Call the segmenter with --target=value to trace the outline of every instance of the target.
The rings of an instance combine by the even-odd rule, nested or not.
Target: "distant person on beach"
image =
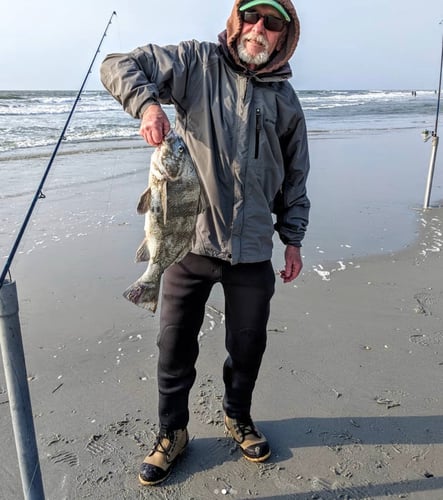
[[[288,80],[292,75],[289,62],[299,39],[299,20],[291,0],[236,0],[225,29],[219,36],[218,43],[190,41],[162,47],[150,43],[127,54],[109,54],[101,66],[101,77],[104,85],[130,115],[141,120],[140,133],[150,145],[159,147],[171,126],[161,104],[174,104],[176,112],[175,129],[184,139],[192,156],[208,198],[208,208],[199,216],[192,251],[179,263],[168,268],[163,277],[158,348],[159,433],[152,449],[141,465],[139,479],[144,486],[158,484],[167,478],[173,466],[188,444],[189,394],[196,377],[195,365],[199,350],[198,335],[205,315],[205,305],[214,283],[222,283],[225,299],[226,336],[225,343],[228,355],[223,367],[225,390],[223,402],[225,430],[238,444],[245,458],[253,462],[264,462],[271,454],[269,443],[253,422],[251,415],[252,396],[267,341],[267,325],[275,283],[275,274],[271,262],[274,229],[285,245],[285,267],[279,274],[284,283],[292,282],[302,270],[301,243],[307,227],[310,204],[306,190],[309,162],[307,135],[304,115],[295,92]]]

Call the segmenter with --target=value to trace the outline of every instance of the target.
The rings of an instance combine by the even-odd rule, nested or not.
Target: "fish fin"
[[[151,200],[151,188],[149,187],[141,194],[137,207],[137,213],[140,214],[144,214],[149,211]]]
[[[150,258],[149,249],[148,251],[147,244],[147,239],[145,238],[142,242],[138,248],[136,252],[135,262],[148,262]]]
[[[165,226],[167,222],[167,181],[164,181],[162,185],[162,193],[161,197],[163,214],[163,220]]]
[[[136,281],[131,285],[123,292],[123,296],[130,301],[136,305],[144,308],[149,310],[153,313],[155,313],[157,308],[159,294],[160,288],[160,282],[153,283],[149,283],[141,281]]]

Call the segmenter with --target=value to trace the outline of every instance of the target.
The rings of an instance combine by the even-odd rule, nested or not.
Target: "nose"
[[[252,31],[253,31],[258,34],[262,34],[266,32],[266,30],[264,26],[264,19],[262,16],[256,24],[254,24]]]

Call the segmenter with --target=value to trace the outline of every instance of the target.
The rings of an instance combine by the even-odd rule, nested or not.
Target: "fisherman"
[[[274,293],[275,275],[271,262],[274,228],[285,245],[285,267],[279,274],[285,284],[293,281],[302,269],[301,244],[308,222],[309,207],[306,186],[309,164],[307,136],[304,116],[296,94],[288,80],[292,76],[289,62],[299,39],[299,20],[291,0],[236,0],[225,29],[219,36],[218,43],[190,41],[162,47],[151,44],[125,54],[109,54],[101,66],[101,77],[104,85],[130,115],[141,120],[140,133],[151,146],[160,145],[171,126],[161,104],[174,104],[176,112],[175,130],[185,139],[208,199],[206,210],[198,216],[195,238],[191,252],[179,263],[168,268],[163,277],[158,348],[159,433],[151,451],[140,466],[139,480],[144,485],[158,484],[167,478],[173,466],[188,444],[189,394],[196,377],[195,364],[199,350],[198,336],[204,317],[205,305],[214,284],[220,282],[225,295],[226,347],[228,355],[223,365],[225,430],[238,444],[244,457],[253,462],[264,462],[271,454],[269,443],[251,419],[252,396],[265,348],[271,297]]]

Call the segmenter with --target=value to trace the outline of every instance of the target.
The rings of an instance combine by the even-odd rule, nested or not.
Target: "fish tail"
[[[154,313],[157,308],[159,294],[160,288],[160,283],[145,282],[141,281],[136,281],[131,285],[123,292],[123,296],[130,301],[136,305],[147,309]]]

